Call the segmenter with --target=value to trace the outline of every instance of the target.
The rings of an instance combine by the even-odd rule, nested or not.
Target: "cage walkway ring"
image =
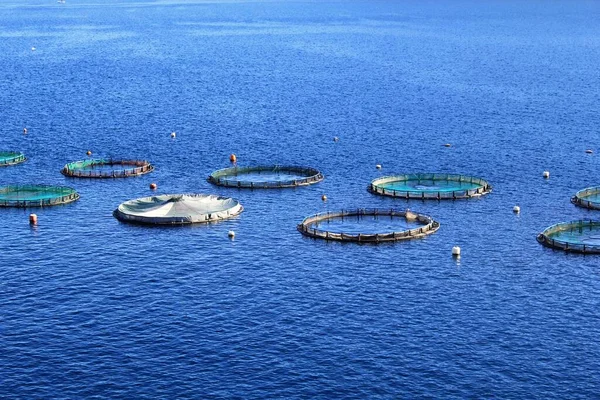
[[[19,164],[26,161],[26,158],[24,154],[20,152],[8,151],[0,151],[0,167],[14,165]]]
[[[78,200],[80,196],[73,188],[61,186],[37,185],[16,185],[12,186],[0,187],[0,207],[18,207],[22,208],[31,207],[42,207],[66,204]]]
[[[598,187],[592,187],[584,189],[579,191],[571,198],[571,202],[577,206],[590,209],[600,210],[600,186]]]
[[[404,240],[420,238],[436,232],[441,225],[431,217],[426,215],[415,213],[408,210],[382,209],[363,209],[345,210],[334,212],[318,213],[305,218],[301,223],[297,225],[297,230],[304,235],[313,238],[351,242],[378,243]],[[368,216],[372,216],[377,217],[381,216],[398,217],[404,218],[408,221],[416,221],[422,224],[420,227],[396,232],[380,233],[370,233],[348,234],[320,229],[312,226],[321,222],[355,216],[357,217]]]
[[[209,182],[220,186],[255,189],[272,189],[304,186],[320,182],[324,179],[323,174],[315,168],[298,166],[287,166],[274,165],[270,166],[234,167],[217,170],[210,174],[208,178]],[[294,178],[289,179],[271,179],[259,180],[260,175],[283,177],[287,175]],[[251,179],[254,175],[255,179]]]
[[[600,221],[586,220],[575,221],[555,224],[547,228],[537,236],[537,241],[547,247],[563,250],[569,252],[589,254],[600,254]]]
[[[378,178],[372,181],[367,190],[373,194],[410,199],[434,200],[459,199],[478,197],[490,193],[492,189],[488,182],[480,178],[462,175],[452,174],[422,173],[418,174],[409,174],[390,176]]]
[[[84,178],[123,178],[141,175],[154,171],[153,165],[144,160],[105,159],[93,159],[78,161],[66,164],[61,171],[62,174],[69,177]]]
[[[128,222],[152,225],[172,225],[215,222],[234,217],[243,211],[243,207],[236,199],[214,195],[198,194],[166,194],[135,199],[124,202],[113,212],[114,217],[124,222]]]

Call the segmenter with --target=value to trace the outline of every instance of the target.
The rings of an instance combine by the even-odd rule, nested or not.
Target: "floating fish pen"
[[[258,189],[283,188],[302,186],[313,184],[321,181],[325,178],[319,170],[313,168],[296,166],[282,166],[276,165],[274,166],[234,167],[218,170],[214,172],[209,176],[208,181],[216,185],[230,187]]]
[[[537,237],[538,242],[548,247],[564,250],[564,251],[591,254],[600,254],[600,221],[584,220],[556,224],[546,229],[540,234]]]
[[[42,207],[66,204],[78,200],[80,196],[73,188],[58,186],[34,185],[20,185],[18,186],[8,186],[0,188],[0,207]]]
[[[78,161],[66,164],[61,171],[62,174],[69,177],[86,178],[120,178],[136,176],[151,172],[154,168],[148,161],[142,160],[103,159],[93,159],[89,160]]]
[[[452,199],[461,199],[481,196],[490,192],[492,188],[485,180],[479,178],[461,175],[447,174],[410,174],[384,177],[373,180],[367,189],[374,194],[411,199],[431,199],[435,200]]]
[[[23,162],[27,160],[24,154],[20,152],[15,152],[7,151],[5,152],[0,152],[0,167],[5,166],[15,165]]]
[[[433,233],[439,229],[440,224],[428,216],[411,212],[407,210],[381,209],[358,209],[354,210],[345,210],[334,212],[319,213],[305,218],[297,227],[298,231],[306,236],[320,239],[353,242],[376,243],[396,241],[420,238]],[[367,233],[359,232],[361,223],[365,218],[382,219],[388,219],[396,228],[400,226],[400,230],[393,229],[386,232],[373,232]],[[337,224],[337,229],[329,229],[332,222]],[[351,222],[352,226],[344,225],[345,221]],[[323,225],[328,225],[324,230]]]
[[[600,209],[600,187],[590,187],[577,192],[571,199],[572,203],[580,207],[591,209]]]
[[[159,225],[170,225],[217,222],[236,216],[244,210],[242,206],[236,199],[214,195],[192,194],[171,194],[147,197],[132,200],[122,203],[112,214],[121,221],[144,224]]]

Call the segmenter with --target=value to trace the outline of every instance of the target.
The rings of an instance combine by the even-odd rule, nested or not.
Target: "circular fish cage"
[[[588,254],[600,254],[600,221],[583,220],[555,224],[549,227],[537,236],[537,241],[545,246],[570,252],[574,252]]]
[[[304,235],[313,238],[350,242],[380,243],[420,238],[433,233],[439,229],[440,224],[431,217],[406,210],[384,209],[355,209],[315,214],[306,218],[297,226],[297,230]],[[389,219],[395,227],[400,226],[401,230],[392,229],[388,231],[366,233],[358,232],[360,223],[364,218],[383,219]],[[325,223],[329,225],[333,222],[338,222],[337,229],[322,229],[321,225]],[[345,220],[353,224],[353,226],[344,225]]]
[[[168,194],[135,199],[122,203],[112,214],[121,221],[144,224],[157,225],[172,225],[216,222],[236,216],[244,210],[242,206],[236,199],[214,195],[192,194]]]
[[[78,161],[66,164],[61,171],[62,174],[69,177],[84,178],[122,178],[136,176],[152,172],[154,168],[148,161],[142,160],[105,159],[104,159],[93,159]]]
[[[577,192],[571,199],[571,202],[577,206],[590,209],[600,210],[600,187],[590,187]]]
[[[321,181],[325,178],[319,170],[310,167],[290,166],[283,166],[275,165],[273,166],[234,167],[218,170],[212,173],[208,178],[209,182],[220,186],[257,189],[284,188],[310,185]]]
[[[23,162],[27,160],[24,154],[20,152],[4,151],[0,153],[0,167],[5,166],[15,165]]]
[[[461,175],[445,174],[410,174],[384,177],[373,180],[367,189],[373,194],[410,199],[431,199],[435,200],[454,199],[461,199],[475,197],[490,193],[492,189],[488,182],[479,178]]]
[[[66,204],[78,200],[80,196],[73,188],[60,186],[34,185],[20,185],[18,186],[8,186],[0,188],[0,207],[42,207]]]

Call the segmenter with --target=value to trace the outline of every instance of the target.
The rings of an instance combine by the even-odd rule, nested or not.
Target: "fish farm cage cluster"
[[[142,175],[153,171],[154,167],[148,161],[142,160],[105,159],[104,159],[93,159],[78,161],[66,164],[61,171],[62,174],[69,177],[84,178],[121,178]]]
[[[338,241],[365,243],[379,243],[421,238],[436,232],[441,226],[432,217],[407,210],[372,208],[358,208],[351,210],[330,211],[307,216],[296,228],[301,234],[311,238]],[[150,225],[181,225],[222,221],[239,215],[244,209],[238,200],[230,197],[194,193],[190,194],[165,194],[129,200],[119,205],[112,213],[119,221]],[[491,185],[484,179],[465,175],[430,173],[420,173],[388,176],[375,179],[366,187],[371,194],[414,200],[457,200],[484,196],[492,191]],[[236,166],[217,170],[209,175],[208,182],[218,186],[242,189],[272,189],[295,188],[321,182],[325,177],[320,171],[312,167],[275,165],[240,167]],[[589,254],[600,254],[600,221],[588,220],[579,220],[552,225],[537,236],[537,241],[545,246],[570,252]],[[72,203],[81,197],[72,187],[43,185],[21,185],[0,186],[0,207],[44,207]],[[115,178],[134,177],[152,172],[155,167],[147,160],[101,158],[70,162],[60,172],[67,177],[78,178]],[[387,218],[394,222],[400,221],[398,225],[381,232],[357,232],[357,227],[344,231],[349,220],[356,221],[358,226],[367,216],[374,219]],[[573,204],[587,209],[600,210],[600,186],[580,190],[571,199]],[[23,153],[12,151],[0,151],[0,167],[19,164],[27,160]],[[342,228],[335,229],[335,221],[342,221]],[[231,161],[236,162],[232,154]]]

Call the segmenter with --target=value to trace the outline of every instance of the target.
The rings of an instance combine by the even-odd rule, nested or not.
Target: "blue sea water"
[[[0,209],[0,398],[321,398],[597,398],[600,388],[600,258],[561,253],[538,245],[534,237],[546,227],[561,221],[598,218],[598,213],[574,207],[568,200],[579,189],[599,184],[600,4],[595,1],[416,1],[213,2],[190,0],[66,0],[4,0],[0,5],[0,90],[1,150],[21,150],[30,158],[22,165],[0,169],[0,184],[37,183],[74,186],[82,196],[75,204],[38,210],[39,226],[29,227],[28,210]],[[435,217],[442,224],[438,232],[421,240],[375,246],[324,242],[303,237],[294,228],[307,214],[358,207],[407,208]],[[150,195],[149,183],[157,182],[159,193],[213,193],[238,198],[246,210],[235,220],[205,226],[158,228],[122,224],[111,213],[122,201]],[[419,202],[375,196],[365,190],[372,179],[391,173],[455,172],[485,178],[495,189],[490,195],[467,201]],[[291,190],[245,191],[211,186],[205,179],[212,170],[228,166],[229,153],[236,153],[239,164],[299,164],[321,168],[326,180],[318,184]],[[99,181],[67,179],[58,172],[65,163],[85,158],[89,149],[95,156],[149,159],[157,170],[138,178]],[[463,249],[460,260],[449,255],[456,244]]]

